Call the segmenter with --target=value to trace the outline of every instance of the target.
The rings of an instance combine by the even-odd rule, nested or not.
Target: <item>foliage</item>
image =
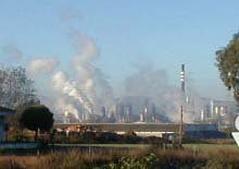
[[[21,127],[19,124],[19,120],[21,115],[21,112],[27,107],[33,104],[39,103],[40,102],[37,96],[33,81],[28,77],[25,68],[18,66],[20,67],[5,67],[1,66],[0,69],[0,105],[2,107],[6,107],[12,109],[16,112],[14,116],[9,116],[7,120],[10,126],[14,127],[14,130],[16,130],[16,132],[20,133]]]
[[[39,128],[42,131],[48,131],[52,128],[54,120],[53,117],[53,115],[48,108],[43,105],[36,105],[34,106],[29,107],[24,110],[20,119],[20,123],[26,128],[30,130],[32,130],[36,132],[36,135]]]
[[[215,52],[217,57],[216,60],[217,60],[216,64],[220,73],[220,76],[225,85],[226,86],[227,86],[229,90],[233,90],[234,96],[238,103],[239,101],[239,33],[238,33],[233,36],[233,37],[227,45],[227,46]]]
[[[216,149],[212,149],[209,151],[200,151],[196,153],[191,149],[170,149],[166,150],[158,149],[148,151],[137,149],[129,149],[125,152],[119,151],[101,151],[97,150],[97,152],[79,151],[79,148],[71,151],[64,151],[52,153],[44,154],[39,157],[31,156],[20,157],[16,156],[6,157],[0,157],[0,168],[8,169],[12,168],[13,169],[17,168],[42,169],[42,168],[47,169],[49,168],[54,169],[170,169],[225,169],[239,169],[239,154],[238,150],[234,150],[222,149],[220,151]],[[12,166],[10,165],[9,161],[12,161]]]
[[[123,157],[116,163],[112,163],[105,167],[105,169],[151,169],[156,168],[158,160],[159,160],[155,154],[150,154],[141,158],[137,158]]]
[[[9,68],[4,67],[0,67],[0,93],[1,97],[0,102],[0,106],[10,108],[15,110],[16,109],[25,105],[30,105],[28,104],[39,102],[39,100],[36,95],[36,91],[33,86],[33,81],[29,78],[28,77],[26,71],[23,67],[7,67]]]

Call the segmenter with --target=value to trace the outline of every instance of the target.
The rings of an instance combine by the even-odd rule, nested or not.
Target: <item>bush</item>
[[[142,158],[123,157],[116,163],[111,163],[103,168],[107,169],[140,169],[149,169],[154,168],[156,169],[157,163],[160,160],[154,155],[156,154],[150,154],[146,156],[145,156]]]

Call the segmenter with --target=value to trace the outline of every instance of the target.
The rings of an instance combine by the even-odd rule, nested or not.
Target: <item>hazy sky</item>
[[[143,65],[146,63],[153,64],[155,68],[161,69],[165,69],[168,73],[173,85],[178,85],[179,79],[180,64],[185,62],[187,70],[190,72],[190,78],[195,86],[200,91],[202,96],[222,97],[225,98],[230,95],[220,81],[217,70],[215,66],[215,51],[221,47],[225,46],[235,32],[239,31],[239,1],[235,0],[228,1],[208,0],[193,1],[189,0],[174,1],[156,0],[119,0],[117,1],[107,0],[10,0],[0,0],[0,61],[9,64],[25,64],[34,57],[53,57],[58,58],[63,63],[68,61],[69,56],[73,54],[72,44],[69,35],[72,30],[78,30],[95,40],[97,46],[100,52],[100,57],[96,63],[109,78],[111,82],[115,85],[122,81],[125,77],[131,74],[137,70],[137,65]],[[7,52],[9,55],[9,49],[13,54],[15,58],[6,58]],[[70,68],[66,66],[66,71],[70,71]]]

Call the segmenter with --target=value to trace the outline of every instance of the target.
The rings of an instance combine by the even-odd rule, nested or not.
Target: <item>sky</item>
[[[70,56],[74,54],[71,37],[71,32],[77,30],[93,39],[99,51],[99,56],[94,64],[96,64],[108,78],[112,85],[115,87],[119,86],[126,77],[137,71],[138,67],[145,65],[153,66],[157,69],[166,69],[172,85],[179,86],[179,79],[180,65],[185,62],[187,72],[192,83],[201,96],[217,98],[218,99],[231,99],[231,94],[226,89],[221,82],[217,68],[215,66],[215,51],[225,46],[232,37],[233,34],[239,31],[239,24],[238,20],[239,12],[238,8],[239,2],[235,0],[228,1],[209,0],[193,1],[189,0],[173,1],[153,0],[149,1],[143,0],[122,0],[118,1],[106,0],[40,0],[0,0],[0,63],[10,65],[27,65],[30,60],[41,57],[50,57],[57,58],[62,64],[65,71],[71,71],[67,64]]]

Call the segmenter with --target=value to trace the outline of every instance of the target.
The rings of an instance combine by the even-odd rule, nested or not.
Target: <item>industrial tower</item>
[[[180,80],[181,82],[181,87],[182,97],[180,109],[180,118],[179,133],[179,143],[180,147],[182,145],[183,131],[183,126],[184,122],[183,122],[185,107],[185,66],[183,63],[181,66]]]

